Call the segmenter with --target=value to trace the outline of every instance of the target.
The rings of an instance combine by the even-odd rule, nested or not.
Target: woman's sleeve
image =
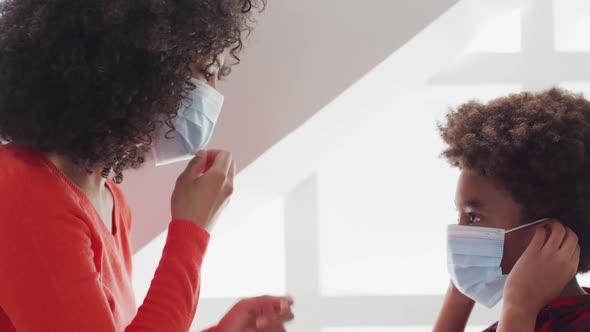
[[[74,215],[67,217],[37,213],[38,217],[20,218],[16,220],[1,220],[0,243],[0,304],[18,332],[52,331],[69,332],[115,332],[156,331],[185,332],[189,330],[198,303],[201,264],[209,239],[209,234],[201,228],[186,221],[174,221],[170,224],[167,242],[147,296],[130,325],[125,328],[116,326],[112,308],[118,304],[109,302],[97,266],[101,266],[100,245],[91,241],[91,230],[85,222]]]
[[[203,259],[209,239],[209,233],[202,228],[190,222],[178,220],[172,222],[169,227],[167,241],[159,264],[145,299],[132,323],[127,327],[126,332],[145,331],[189,331],[197,308],[200,290],[200,272]]]

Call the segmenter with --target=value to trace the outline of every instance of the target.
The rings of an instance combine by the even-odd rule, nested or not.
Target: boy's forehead
[[[455,200],[457,208],[471,208],[484,210],[513,210],[517,204],[513,199],[511,194],[495,180],[489,177],[483,176],[471,171],[463,171],[459,178],[456,191]]]
[[[479,175],[472,171],[462,171],[457,184],[455,199],[455,204],[458,206],[462,206],[483,207],[489,201],[503,194],[494,183],[492,179]]]

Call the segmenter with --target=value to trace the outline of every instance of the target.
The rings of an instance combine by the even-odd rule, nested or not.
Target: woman
[[[32,332],[37,331],[188,331],[197,307],[201,264],[209,238],[207,229],[232,192],[235,163],[228,152],[201,150],[178,178],[171,200],[172,218],[164,251],[146,298],[137,311],[131,285],[130,212],[118,187],[125,170],[140,167],[153,146],[156,157],[167,159],[203,148],[210,136],[222,103],[215,89],[217,79],[230,73],[224,64],[225,56],[237,63],[243,36],[251,30],[252,9],[261,4],[253,0],[210,1],[206,0],[5,0],[0,5],[0,140],[6,143],[0,149],[0,331]],[[214,331],[284,331],[284,321],[292,319],[290,298],[262,297],[240,301],[222,320]],[[173,152],[164,135],[183,147]]]

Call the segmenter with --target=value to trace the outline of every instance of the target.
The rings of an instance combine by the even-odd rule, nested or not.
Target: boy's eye
[[[481,221],[481,218],[477,215],[474,213],[468,213],[469,220],[469,224],[472,224],[477,223]]]

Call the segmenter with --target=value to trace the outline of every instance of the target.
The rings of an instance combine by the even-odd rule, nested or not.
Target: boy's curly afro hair
[[[442,155],[454,166],[476,172],[483,176],[491,177],[511,193],[514,200],[523,207],[525,222],[545,217],[557,218],[572,229],[579,237],[581,249],[580,272],[587,272],[590,268],[590,102],[582,97],[557,88],[540,93],[520,93],[497,99],[485,104],[473,101],[461,106],[447,115],[447,122],[439,127],[442,137],[448,146]]]

